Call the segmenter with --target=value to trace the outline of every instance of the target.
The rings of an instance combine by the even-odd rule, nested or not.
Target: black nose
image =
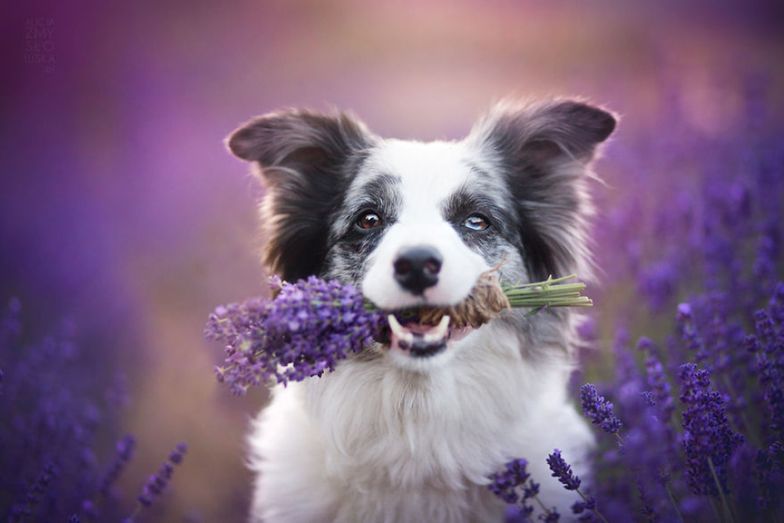
[[[416,295],[421,295],[425,289],[434,286],[438,281],[438,274],[442,265],[442,257],[436,249],[428,246],[418,246],[405,249],[401,251],[394,263],[394,276],[397,282],[405,289]]]

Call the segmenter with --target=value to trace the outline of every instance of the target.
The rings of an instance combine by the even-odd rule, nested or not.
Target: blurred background
[[[188,441],[189,451],[164,498],[146,513],[151,521],[243,521],[248,506],[251,479],[242,462],[248,421],[267,401],[263,389],[237,399],[215,381],[212,370],[222,351],[201,339],[205,319],[215,306],[263,292],[255,204],[261,190],[248,175],[248,166],[228,155],[223,138],[248,117],[286,106],[353,109],[377,134],[417,139],[460,138],[492,101],[509,96],[580,95],[620,113],[621,124],[597,168],[608,184],[593,187],[599,204],[595,245],[603,272],[593,323],[585,330],[586,343],[606,347],[622,321],[633,333],[655,335],[672,322],[672,305],[693,289],[689,281],[679,283],[679,271],[695,262],[690,252],[695,213],[704,212],[705,172],[742,164],[748,127],[780,128],[784,79],[784,4],[772,2],[613,2],[433,1],[371,2],[345,0],[274,2],[21,2],[3,7],[0,17],[3,80],[0,87],[0,299],[21,310],[21,346],[38,346],[47,334],[67,337],[77,349],[54,375],[42,371],[46,357],[27,370],[33,382],[56,391],[72,390],[73,404],[94,403],[87,465],[103,471],[112,460],[114,442],[127,432],[136,437],[137,451],[115,486],[119,514],[133,512],[137,492],[178,441]],[[1,472],[30,483],[41,466],[30,452]],[[24,356],[21,348],[0,354],[0,370]],[[5,448],[17,448],[9,425],[2,427]],[[12,408],[34,408],[17,401]]]

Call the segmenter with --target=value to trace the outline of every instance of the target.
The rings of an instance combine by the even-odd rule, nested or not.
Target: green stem
[[[708,464],[712,474],[715,483],[719,493],[722,505],[730,522],[734,522],[733,515],[725,495],[722,487],[720,483],[716,472],[711,458],[709,456],[708,460]]]
[[[539,505],[545,513],[549,515],[551,513],[551,509],[548,509],[539,498],[538,494],[533,496],[533,498]]]
[[[502,290],[507,294],[536,294],[546,292],[579,292],[585,289],[586,285],[580,281],[575,283],[568,283],[553,285],[538,285],[534,287],[526,287],[517,285],[509,286],[502,286]]]
[[[713,497],[709,497],[710,506],[712,507],[717,522],[719,522],[723,521],[723,518],[721,517],[721,513],[718,509],[716,505],[715,499]]]
[[[670,487],[669,481],[666,481],[664,484],[668,497],[678,517],[678,519],[681,523],[685,523],[684,522],[683,516],[680,510]]]
[[[533,282],[525,284],[521,284],[514,286],[519,288],[526,287],[547,286],[565,281],[576,278],[576,274],[572,274],[554,279],[551,276],[546,280],[542,282]]]
[[[581,282],[563,283],[569,280],[575,278],[575,274],[559,278],[550,278],[544,281],[502,287],[504,293],[509,301],[511,308],[527,308],[538,309],[544,307],[590,307],[594,304],[590,298],[581,294],[587,286]],[[364,305],[366,310],[378,310],[373,303],[366,299]]]
[[[607,519],[599,512],[597,508],[593,508],[594,509],[591,509],[595,515],[601,519],[604,523],[609,523]],[[588,501],[587,497],[578,489],[576,489],[576,491],[580,496],[583,500],[583,501],[587,503]],[[594,507],[595,507],[595,501],[594,503]]]

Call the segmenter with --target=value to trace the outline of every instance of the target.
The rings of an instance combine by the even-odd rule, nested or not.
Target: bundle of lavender
[[[298,381],[333,370],[338,361],[369,346],[375,340],[388,338],[390,327],[400,332],[400,323],[430,326],[445,331],[450,323],[453,328],[478,328],[509,308],[530,308],[534,311],[549,307],[584,307],[592,305],[592,301],[582,294],[586,284],[579,282],[567,283],[577,277],[573,275],[539,282],[510,286],[501,286],[495,269],[483,274],[468,297],[458,305],[440,308],[429,307],[396,311],[382,311],[363,297],[356,287],[313,277],[290,284],[273,275],[269,280],[272,299],[252,298],[243,302],[220,306],[210,315],[205,330],[206,338],[225,343],[225,363],[215,368],[219,381],[227,383],[234,394],[243,395],[250,386],[274,380],[280,383]]]

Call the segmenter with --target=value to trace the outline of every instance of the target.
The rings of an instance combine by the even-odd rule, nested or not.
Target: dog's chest
[[[348,364],[338,369],[329,379],[311,384],[306,393],[306,407],[317,419],[324,441],[327,474],[360,489],[371,487],[461,489],[470,484],[483,484],[487,475],[505,461],[521,438],[523,403],[526,396],[521,383],[520,361],[495,351],[483,351],[484,359],[456,361],[443,371],[419,376],[401,372],[377,362]]]

